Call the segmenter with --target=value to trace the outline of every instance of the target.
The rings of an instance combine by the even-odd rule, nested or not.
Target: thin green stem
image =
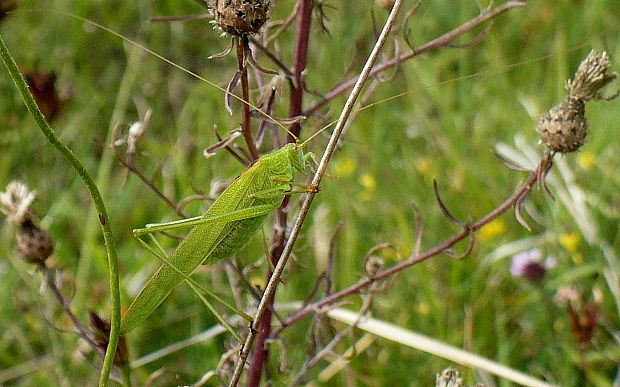
[[[132,386],[131,379],[131,366],[129,362],[128,362],[122,366],[121,369],[123,375],[123,379],[126,387],[130,387]]]
[[[116,125],[125,120],[125,112],[131,102],[132,90],[141,73],[142,65],[142,54],[138,48],[134,47],[128,52],[128,57],[126,67],[116,94],[116,98],[110,119],[104,144],[111,144],[112,140],[112,134]],[[109,191],[111,177],[110,173],[114,166],[114,150],[104,146],[94,175],[95,182],[102,190],[102,195],[106,195],[106,191]],[[95,219],[89,218],[83,229],[80,250],[80,256],[89,256],[97,241],[98,223]],[[95,254],[96,259],[79,260],[75,272],[75,277],[78,283],[83,283],[92,277],[94,271],[93,266],[101,266],[100,254]],[[72,303],[83,310],[88,299],[85,294],[78,294]],[[88,208],[89,212],[93,211],[93,204]]]
[[[111,329],[109,342],[104,359],[99,382],[99,386],[106,386],[109,378],[119,339],[120,317],[120,299],[118,261],[115,244],[112,235],[111,224],[102,197],[94,180],[75,154],[60,139],[46,121],[29,90],[25,81],[8,49],[0,35],[0,56],[27,108],[41,130],[51,143],[72,166],[86,185],[98,213],[107,252],[111,300]]]

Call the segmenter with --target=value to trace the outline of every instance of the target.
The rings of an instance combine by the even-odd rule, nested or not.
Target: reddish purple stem
[[[444,242],[421,254],[413,256],[408,259],[377,274],[371,278],[365,278],[350,287],[335,293],[315,303],[309,304],[285,320],[280,328],[274,332],[274,336],[278,335],[282,330],[309,315],[317,312],[327,306],[348,296],[359,293],[362,289],[368,286],[374,282],[388,277],[425,260],[446,250],[496,218],[512,207],[520,200],[531,191],[531,189],[538,180],[540,175],[539,170],[547,167],[548,160],[543,159],[535,171],[533,171],[525,184],[524,184],[503,203],[490,213],[475,223],[471,224],[460,232]]]
[[[304,86],[303,73],[307,65],[307,56],[314,0],[301,0],[298,10],[296,32],[295,55],[292,73],[294,78],[293,86],[291,91],[289,109],[289,118],[299,116],[303,110],[303,102]],[[265,313],[260,323],[260,331],[257,335],[248,376],[248,387],[258,387],[269,353],[265,340],[270,337],[273,301],[273,297],[269,302],[270,306]],[[287,195],[275,215],[275,230],[282,230],[275,233],[272,241],[271,258],[274,267],[283,251],[286,240],[287,214],[284,210],[290,199]],[[296,123],[288,130],[298,137],[301,129],[300,124]],[[289,134],[286,142],[296,142],[295,138]],[[267,283],[273,273],[270,269],[267,276]]]
[[[429,51],[445,46],[461,35],[479,26],[489,20],[513,8],[527,5],[522,1],[509,1],[488,12],[482,12],[480,15],[447,33],[396,58],[375,66],[371,72],[371,76],[381,72],[402,62]],[[324,98],[303,112],[303,115],[309,116],[328,103],[336,97],[350,89],[357,82],[357,76],[338,86],[326,94]]]

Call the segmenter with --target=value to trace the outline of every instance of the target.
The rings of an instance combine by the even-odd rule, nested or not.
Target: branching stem
[[[62,307],[65,313],[71,321],[80,337],[90,345],[96,352],[100,352],[100,356],[105,354],[101,351],[94,341],[90,333],[84,327],[73,313],[67,300],[61,293],[55,283],[54,278],[49,268],[44,262],[39,265],[39,267],[44,276],[47,286],[52,292],[56,299]]]
[[[407,268],[443,252],[485,225],[498,217],[516,204],[523,196],[528,194],[536,183],[541,175],[539,171],[546,168],[548,161],[546,156],[539,164],[536,170],[531,173],[527,181],[523,184],[507,199],[502,204],[485,216],[445,241],[439,244],[427,251],[418,255],[414,255],[398,264],[378,273],[370,278],[364,278],[348,288],[344,289],[329,296],[315,303],[307,305],[296,313],[288,318],[284,321],[281,328],[275,331],[273,335],[277,335],[285,328],[295,323],[301,319],[327,306],[348,296],[359,293],[360,291],[378,280],[391,276]]]
[[[240,354],[240,358],[236,365],[229,387],[233,387],[237,385],[257,333],[261,327],[262,320],[274,296],[282,274],[312,203],[317,192],[308,192],[305,196],[286,244],[266,288],[256,313],[254,320]],[[347,100],[334,129],[312,181],[313,186],[319,187],[346,123],[369,75],[378,58],[380,52],[390,33],[402,4],[402,0],[396,0],[388,17],[382,31],[369,56]]]
[[[470,20],[458,27],[435,39],[397,57],[393,59],[380,64],[373,68],[370,75],[374,75],[394,66],[402,62],[415,57],[423,53],[437,49],[446,46],[457,38],[465,33],[470,31],[484,23],[513,8],[527,5],[525,1],[509,1],[491,10],[483,12],[478,16]],[[360,76],[357,76],[336,87],[326,94],[324,99],[319,101],[309,108],[302,113],[307,117],[313,114],[319,109],[350,88],[354,86]]]

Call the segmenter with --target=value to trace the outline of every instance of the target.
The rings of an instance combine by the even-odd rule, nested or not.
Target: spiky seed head
[[[19,225],[24,222],[31,219],[32,215],[30,207],[35,198],[35,194],[34,191],[30,191],[26,185],[18,181],[13,181],[7,185],[5,192],[0,192],[0,211],[7,216],[7,220],[12,224]]]
[[[563,102],[555,106],[542,116],[538,124],[538,128],[542,142],[553,151],[564,153],[572,152],[578,150],[584,143],[588,132],[587,121],[585,115],[585,102],[580,99],[569,98]]]
[[[50,235],[44,230],[39,227],[32,221],[33,213],[30,207],[35,198],[35,191],[30,191],[26,185],[17,181],[8,184],[6,190],[0,193],[0,211],[6,215],[9,222],[18,226],[19,228],[16,235],[17,245],[17,249],[23,259],[27,262],[35,264],[42,264],[50,255],[54,248],[53,241]]]
[[[592,50],[584,60],[580,64],[576,72],[573,81],[569,80],[566,86],[569,92],[569,97],[576,99],[580,99],[585,101],[603,99],[607,99],[607,97],[602,96],[598,91],[615,79],[619,75],[616,73],[607,73],[611,67],[609,58],[606,52],[599,52]]]
[[[466,385],[460,377],[459,372],[456,370],[451,368],[447,368],[442,371],[441,375],[436,375],[436,387],[466,387]]]
[[[53,251],[54,247],[53,241],[50,235],[30,220],[27,220],[20,225],[20,228],[16,236],[17,244],[17,249],[24,260],[29,263],[36,264],[42,264],[50,256]]]
[[[253,34],[259,31],[268,18],[269,11],[271,4],[271,0],[214,0],[212,6],[214,13],[214,23],[216,27],[231,35],[240,37]]]
[[[436,375],[436,387],[468,387],[468,385],[462,380],[458,371],[452,368],[447,368],[442,371],[441,375]],[[477,387],[485,387],[481,383],[474,386]]]

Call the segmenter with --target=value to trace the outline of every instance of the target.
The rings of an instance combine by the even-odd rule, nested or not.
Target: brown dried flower
[[[599,53],[599,52],[592,50],[584,60],[580,64],[573,80],[569,80],[566,86],[569,92],[569,97],[586,101],[613,98],[615,96],[609,97],[602,96],[598,91],[617,78],[618,74],[614,72],[609,74],[608,72],[612,65],[606,52]]]
[[[52,254],[54,247],[53,240],[47,231],[43,230],[30,220],[28,220],[20,225],[20,229],[16,236],[17,244],[17,248],[24,260],[29,263],[36,264],[41,264]]]
[[[603,99],[610,100],[619,95],[606,96],[600,95],[599,90],[607,85],[617,77],[617,73],[609,73],[611,64],[605,52],[600,53],[592,50],[579,66],[573,80],[566,83],[569,94],[565,101],[555,106],[542,116],[538,125],[541,141],[553,151],[564,153],[576,151],[584,144],[588,131],[588,126],[585,114],[585,105],[587,101]]]
[[[2,20],[6,17],[8,12],[14,11],[16,8],[16,1],[14,0],[0,0],[0,20]]]
[[[587,121],[585,117],[585,105],[584,100],[569,98],[563,102],[555,106],[548,112],[541,117],[538,126],[542,142],[554,151],[563,153],[572,152],[580,148],[583,144],[587,135]]]
[[[90,319],[90,324],[94,331],[94,339],[95,343],[101,352],[105,353],[109,343],[109,337],[111,329],[110,323],[101,318],[95,312],[91,311],[89,312]],[[121,367],[127,364],[129,359],[127,343],[124,335],[121,335],[117,347],[116,354],[114,360],[114,364]]]
[[[0,211],[7,216],[7,220],[12,224],[19,225],[26,221],[31,219],[32,215],[30,207],[35,198],[35,193],[29,190],[25,184],[17,181],[13,181],[7,185],[5,192],[0,192]]]
[[[367,276],[372,278],[375,275],[382,270],[385,265],[385,263],[383,259],[377,256],[373,255],[372,255],[366,259],[365,264],[365,269]]]
[[[240,37],[253,34],[259,31],[268,18],[268,15],[271,4],[271,0],[213,0],[212,7],[215,15],[214,24],[224,32],[234,36]]]
[[[441,375],[436,375],[436,387],[469,387],[461,378],[458,370],[451,368],[447,368],[442,371]],[[481,384],[478,384],[474,387],[485,387]]]
[[[42,113],[48,122],[53,122],[60,114],[70,98],[70,91],[59,92],[57,85],[57,75],[53,72],[46,72],[21,66],[19,67],[37,104]]]
[[[7,215],[8,222],[20,226],[16,236],[17,244],[17,249],[24,260],[29,263],[38,264],[42,264],[50,255],[54,248],[53,240],[49,234],[34,223],[32,220],[33,215],[30,207],[35,198],[35,193],[29,190],[27,186],[20,182],[10,182],[5,192],[0,192],[0,211]]]

